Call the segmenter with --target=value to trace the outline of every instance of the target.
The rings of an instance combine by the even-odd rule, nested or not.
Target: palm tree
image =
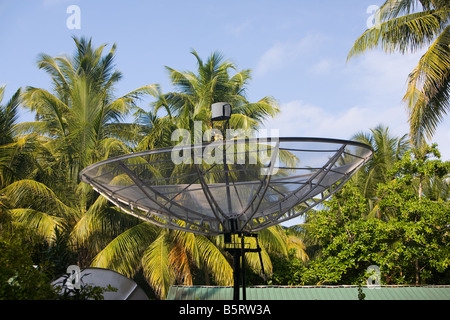
[[[409,114],[410,134],[412,141],[419,146],[423,137],[430,138],[435,133],[437,126],[447,113],[450,107],[449,101],[450,95],[450,27],[449,23],[450,15],[450,3],[446,0],[387,0],[378,11],[381,23],[365,31],[355,42],[349,53],[349,59],[374,48],[379,47],[390,53],[397,51],[404,53],[408,51],[415,52],[427,47],[427,51],[422,56],[414,70],[409,74],[408,87],[403,99],[407,106]]]
[[[21,89],[18,89],[11,98],[5,105],[0,105],[0,192],[1,198],[0,207],[3,216],[20,223],[28,219],[25,223],[38,234],[46,239],[50,239],[54,230],[55,226],[59,225],[59,221],[48,215],[32,205],[40,202],[56,211],[60,212],[64,206],[56,197],[53,192],[38,182],[28,179],[29,178],[36,175],[36,169],[40,168],[36,160],[36,151],[39,150],[39,141],[34,134],[20,136],[17,129],[18,109],[22,102]],[[0,87],[0,102],[2,101],[4,94],[5,87]],[[40,200],[38,201],[31,201],[32,196]],[[33,221],[33,216],[38,218]]]
[[[210,127],[211,111],[211,105],[216,102],[229,102],[233,108],[230,124],[231,129],[256,129],[269,117],[273,117],[280,111],[275,100],[271,97],[267,96],[254,103],[249,102],[246,98],[246,87],[251,77],[251,70],[242,70],[231,76],[229,70],[237,70],[237,65],[225,60],[221,53],[215,52],[204,62],[194,49],[192,53],[197,61],[197,72],[188,71],[182,72],[166,66],[175,91],[160,95],[159,99],[152,105],[156,111],[164,108],[170,116],[176,119],[179,128],[192,128],[193,121],[202,121],[206,127]]]
[[[36,122],[20,124],[22,130],[32,130],[50,138],[49,146],[61,168],[67,168],[67,181],[73,185],[79,184],[79,171],[88,165],[118,153],[130,152],[130,148],[120,138],[122,133],[128,134],[123,125],[117,123],[135,107],[135,102],[145,94],[154,94],[156,85],[145,86],[132,91],[118,98],[114,98],[114,86],[122,77],[121,73],[114,68],[114,58],[116,45],[112,46],[111,50],[103,57],[104,44],[98,48],[93,48],[91,40],[73,38],[76,45],[76,53],[72,59],[62,56],[54,58],[42,53],[37,65],[51,76],[53,85],[53,93],[41,88],[27,87],[24,96],[25,106],[36,114]]]
[[[394,137],[389,133],[389,128],[382,125],[372,128],[369,133],[362,132],[355,134],[352,139],[369,145],[373,148],[374,152],[373,156],[366,165],[353,176],[349,182],[358,188],[363,196],[369,201],[371,211],[375,213],[376,192],[378,183],[387,183],[390,178],[389,171],[393,168],[395,163],[402,158],[405,153],[409,150],[409,146],[406,134],[400,137]]]
[[[16,171],[11,167],[11,158],[16,148],[15,139],[14,126],[18,116],[18,109],[20,102],[20,89],[18,89],[11,99],[4,105],[0,104],[0,185],[0,189],[11,182]],[[0,103],[2,102],[4,96],[5,86],[1,86],[0,89]]]
[[[18,113],[18,109],[21,103],[21,89],[18,89],[7,103],[3,105],[1,103],[3,99],[5,87],[0,87],[0,190],[14,181],[22,179],[29,176],[36,168],[34,155],[30,154],[38,147],[39,143],[35,135],[19,135],[17,128]]]
[[[1,190],[15,180],[18,174],[16,166],[15,156],[17,153],[18,145],[15,138],[14,127],[18,117],[18,109],[20,102],[20,89],[18,89],[9,101],[5,104],[1,104],[4,98],[5,86],[1,86],[0,89],[0,190]],[[8,199],[1,191],[0,194],[0,231],[4,228],[4,224],[9,221],[8,216],[9,213],[8,208],[10,207]]]
[[[34,121],[14,125],[15,133],[34,142],[33,153],[29,160],[33,170],[27,175],[5,187],[1,192],[7,195],[12,206],[11,214],[17,222],[36,232],[49,242],[53,241],[56,228],[68,235],[91,209],[98,196],[91,188],[79,181],[79,173],[84,167],[95,162],[130,150],[130,146],[125,142],[129,135],[128,125],[116,123],[135,106],[136,101],[144,95],[153,93],[155,86],[151,85],[139,88],[118,98],[114,97],[114,85],[121,79],[121,74],[114,67],[115,44],[105,56],[103,52],[105,45],[94,49],[91,40],[74,38],[76,51],[73,57],[54,57],[44,54],[39,55],[38,67],[51,75],[52,91],[28,86],[22,96],[24,106],[37,114]],[[76,250],[86,252],[80,262],[81,266],[86,266],[89,262],[89,257],[99,251],[98,246],[102,246],[125,229],[135,224],[137,220],[121,214],[116,210],[109,208],[110,217],[109,222],[104,224],[103,234],[92,238],[94,245],[82,247],[74,236],[72,245]],[[92,247],[97,248],[96,252],[89,251]]]
[[[157,111],[153,110],[148,111],[136,106],[134,114],[135,120],[134,125],[136,129],[135,140],[135,150],[148,150],[172,146],[171,136],[173,131],[177,129],[176,121],[170,114],[162,117],[157,115]],[[161,96],[160,92],[158,96]]]
[[[20,104],[21,96],[21,89],[18,89],[13,95],[9,101],[4,105],[0,105],[0,146],[6,145],[6,144],[14,142],[15,133],[14,132],[14,126],[18,118],[18,108]],[[4,92],[7,86],[0,86],[0,103],[2,102],[4,97]]]

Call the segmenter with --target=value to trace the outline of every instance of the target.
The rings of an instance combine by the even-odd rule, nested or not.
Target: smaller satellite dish
[[[108,291],[103,293],[104,300],[149,300],[143,289],[138,286],[136,282],[117,272],[109,269],[97,268],[87,268],[79,271],[79,274],[76,274],[76,270],[71,276],[73,280],[80,281],[80,286],[93,286],[105,288],[109,285],[118,290],[114,292]],[[67,275],[63,275],[51,283],[54,286],[62,286],[67,278]],[[65,286],[76,286],[68,281],[67,281]]]

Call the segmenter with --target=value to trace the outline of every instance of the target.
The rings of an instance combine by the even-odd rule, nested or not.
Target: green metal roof
[[[246,287],[246,292],[247,300],[358,300],[358,286],[256,286]],[[365,300],[450,300],[450,286],[381,286],[377,288],[372,287],[362,286],[362,290],[365,295]],[[233,294],[233,287],[203,286],[171,286],[166,300],[232,300]]]

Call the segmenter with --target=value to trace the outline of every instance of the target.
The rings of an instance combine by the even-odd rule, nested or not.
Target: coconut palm
[[[352,137],[353,140],[364,143],[371,146],[374,151],[373,156],[366,165],[353,176],[349,183],[355,185],[359,189],[361,193],[369,202],[370,208],[372,212],[376,205],[375,200],[377,185],[380,183],[385,183],[389,181],[390,177],[389,172],[393,167],[396,161],[400,160],[409,149],[409,145],[406,134],[400,137],[395,137],[390,134],[389,129],[381,124],[368,132],[359,132]]]
[[[5,87],[0,87],[0,189],[7,186],[14,181],[28,177],[35,168],[36,170],[34,155],[31,154],[39,144],[35,135],[29,135],[19,136],[17,130],[18,108],[21,103],[21,89],[17,90],[6,104],[1,104],[4,94]]]
[[[148,150],[172,146],[173,142],[171,139],[172,132],[177,129],[176,121],[170,114],[162,117],[158,115],[155,110],[151,110],[147,111],[137,106],[134,113],[135,121],[134,125],[136,129],[135,140],[136,138],[135,149],[138,150]]]
[[[33,210],[30,206],[18,210],[17,207],[24,207],[19,202],[19,198],[27,194],[23,189],[33,184],[33,180],[24,180],[30,173],[35,168],[32,153],[36,144],[32,136],[26,136],[22,137],[18,136],[16,130],[18,115],[18,108],[21,102],[21,89],[18,89],[6,104],[0,104],[0,230],[6,228],[5,222],[19,221],[23,221],[24,216],[40,215],[40,219],[45,222],[41,224],[33,225],[35,232],[45,238],[50,236],[51,231],[41,228],[45,223],[50,229],[57,225],[57,221],[46,221],[46,215]],[[4,95],[5,87],[0,87],[0,103],[2,102]],[[32,194],[36,195],[36,193],[28,193],[28,195]],[[27,191],[38,191],[36,189]],[[7,225],[12,226],[9,222]]]
[[[246,97],[246,87],[251,77],[251,70],[242,70],[231,75],[230,70],[237,70],[237,66],[227,60],[219,53],[215,52],[204,62],[194,49],[192,53],[197,61],[197,68],[196,73],[189,71],[179,71],[169,67],[166,68],[175,91],[160,95],[160,97],[153,105],[156,111],[163,108],[173,117],[177,120],[178,127],[190,129],[193,121],[203,121],[206,127],[210,127],[211,111],[211,105],[216,102],[227,102],[231,104],[233,109],[232,116],[230,120],[230,127],[234,129],[256,129],[269,117],[273,117],[280,111],[275,100],[271,97],[267,96],[254,103],[249,102]]]
[[[39,88],[27,87],[24,95],[25,107],[36,113],[36,122],[23,123],[20,127],[23,131],[30,130],[37,132],[50,138],[48,144],[61,168],[66,168],[67,181],[73,185],[79,183],[79,171],[88,165],[113,155],[130,151],[129,146],[120,139],[122,133],[126,135],[130,132],[123,125],[117,123],[134,108],[137,100],[145,94],[155,93],[155,85],[145,86],[132,91],[118,98],[114,98],[114,86],[122,77],[121,73],[114,68],[115,44],[107,54],[103,55],[104,44],[97,48],[93,48],[91,40],[74,38],[76,49],[75,55],[71,58],[62,56],[54,58],[45,54],[41,54],[38,63],[39,68],[47,72],[52,78],[53,88],[52,92]]]
[[[21,89],[18,89],[13,95],[9,101],[5,104],[0,104],[0,145],[2,146],[14,142],[14,136],[15,138],[14,130],[14,126],[18,118],[18,108],[20,104],[20,100]],[[0,86],[0,103],[2,103],[4,96],[4,92],[7,86]]]
[[[37,175],[35,171],[43,168],[37,164],[36,151],[39,150],[40,142],[34,134],[19,136],[17,130],[18,109],[21,103],[21,89],[18,89],[7,103],[0,106],[0,192],[2,200],[0,207],[4,210],[10,209],[7,214],[17,217],[21,221],[26,210],[30,213],[32,209],[30,196],[35,196],[40,198],[42,202],[48,204],[58,198],[53,199],[54,194],[47,188],[38,182],[28,179]],[[47,224],[48,230],[41,229],[45,223],[38,224],[34,226],[37,233],[48,238],[57,222],[52,221]],[[0,87],[0,104],[3,98],[5,87]],[[41,214],[41,219],[46,220]]]
[[[423,137],[429,138],[434,134],[439,123],[449,111],[450,82],[450,3],[446,0],[387,0],[381,7],[377,13],[380,19],[380,23],[365,31],[355,42],[349,53],[349,58],[355,57],[369,50],[379,47],[390,53],[398,51],[404,53],[408,51],[416,52],[427,47],[427,51],[423,54],[414,70],[409,74],[408,87],[403,99],[407,106],[409,114],[410,134],[412,139],[417,146],[421,143]]]
[[[27,87],[22,97],[24,106],[35,113],[35,121],[15,125],[14,129],[19,138],[29,141],[33,138],[35,148],[29,162],[31,168],[28,175],[8,185],[1,191],[8,196],[13,209],[10,211],[15,221],[38,233],[48,241],[52,241],[57,229],[67,234],[90,212],[94,211],[95,207],[91,209],[98,196],[90,187],[79,181],[79,172],[86,166],[100,160],[129,151],[131,147],[125,142],[129,135],[127,124],[117,124],[134,107],[137,100],[146,94],[153,93],[154,85],[145,86],[137,89],[118,98],[114,97],[114,86],[122,76],[114,67],[115,44],[107,54],[103,54],[104,45],[94,49],[91,40],[74,38],[76,49],[73,57],[53,57],[41,53],[37,66],[50,74],[53,86],[51,91],[39,88]],[[109,215],[108,219],[103,220],[103,233],[91,237],[92,242],[89,246],[79,247],[84,244],[73,237],[73,247],[86,253],[80,262],[81,266],[87,266],[89,259],[114,237],[136,223],[136,219],[131,219],[110,207],[100,212]],[[90,251],[93,247],[98,251]]]
[[[11,166],[11,159],[15,149],[16,149],[15,140],[14,126],[18,116],[18,108],[20,101],[20,88],[6,104],[0,104],[0,189],[11,182],[16,171]],[[0,88],[0,103],[2,103],[4,97],[5,85]]]

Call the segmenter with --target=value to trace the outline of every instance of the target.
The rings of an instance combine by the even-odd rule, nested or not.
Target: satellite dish
[[[372,155],[372,149],[367,145],[353,141],[317,138],[255,138],[253,139],[221,140],[207,144],[179,146],[152,150],[120,156],[96,163],[84,169],[81,173],[81,179],[117,206],[127,213],[162,227],[186,231],[205,235],[234,234],[242,232],[256,232],[299,216],[336,192]]]
[[[256,232],[297,217],[319,204],[340,189],[351,176],[371,158],[373,151],[370,146],[353,141],[319,138],[288,138],[264,138],[217,140],[208,144],[190,145],[178,145],[172,148],[163,148],[120,156],[96,163],[81,171],[81,179],[110,201],[127,213],[162,227],[206,235],[224,235],[225,244],[230,243],[230,247],[226,248],[233,256],[234,291],[233,300],[239,300],[239,282],[242,269],[243,299],[246,299],[244,270],[243,265],[245,252],[259,252],[262,270],[261,248],[252,249],[246,248],[244,241],[245,236],[256,236]],[[220,112],[227,113],[227,108],[220,104],[214,107],[216,119],[223,120]],[[239,244],[232,235],[236,235],[242,239]]]
[[[81,269],[77,268],[79,273],[74,276],[75,280],[80,281],[80,286],[94,286],[106,288],[109,285],[118,291],[107,291],[103,293],[104,300],[149,300],[143,289],[138,286],[136,282],[117,272],[109,269],[98,268],[90,267],[92,268]],[[67,275],[60,277],[51,283],[53,285],[62,287],[65,282]],[[66,286],[73,286],[75,285],[67,283]]]

